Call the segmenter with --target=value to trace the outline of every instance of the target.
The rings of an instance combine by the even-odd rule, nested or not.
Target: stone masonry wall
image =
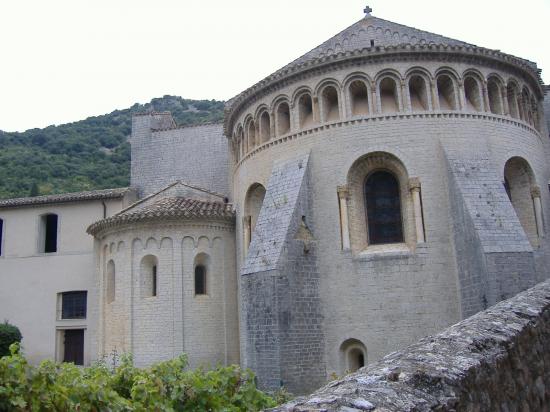
[[[427,337],[401,351],[392,353],[381,360],[341,379],[334,381],[308,397],[299,398],[272,410],[281,412],[318,411],[447,411],[548,411],[550,403],[550,281],[545,281],[532,288],[452,326],[436,336]]]
[[[140,198],[153,193],[178,180],[194,185],[225,195],[229,195],[228,160],[228,145],[227,140],[222,133],[222,125],[216,124],[178,128],[169,128],[165,130],[154,130],[157,123],[151,115],[142,115],[133,117],[131,145],[132,164],[131,169],[131,186],[137,188]]]

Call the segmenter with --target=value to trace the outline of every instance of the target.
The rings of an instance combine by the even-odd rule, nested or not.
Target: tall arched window
[[[335,87],[331,86],[328,86],[323,89],[322,93],[323,111],[323,121],[334,121],[339,119],[339,102],[338,93]]]
[[[271,130],[271,125],[269,113],[267,111],[263,111],[261,115],[260,116],[260,142],[258,143],[264,143],[270,140]]]
[[[353,116],[362,115],[369,115],[369,92],[367,87],[365,83],[361,80],[355,80],[350,84],[349,89],[352,113]]]
[[[455,85],[452,79],[448,74],[442,74],[437,77],[437,85],[438,97],[439,105],[441,110],[457,110],[457,103],[456,98]]]
[[[248,140],[247,138],[248,143],[247,146],[248,150],[250,150],[254,148],[256,144],[256,139],[255,126],[254,121],[250,121],[247,128],[247,132]]]
[[[282,102],[277,106],[276,123],[277,129],[276,131],[278,136],[284,135],[290,131],[290,111],[288,103]]]
[[[155,256],[149,255],[143,258],[141,262],[141,297],[153,297],[157,296],[158,290],[158,276],[157,272],[158,264],[158,260]]]
[[[382,113],[391,113],[398,112],[399,110],[398,94],[395,80],[391,77],[387,77],[380,81],[379,88],[379,95]]]
[[[493,77],[491,77],[487,83],[487,88],[489,101],[490,111],[495,114],[503,114],[503,107],[502,100],[501,85],[500,81]]]
[[[266,190],[264,186],[256,182],[255,184],[251,185],[245,197],[244,211],[245,215],[244,227],[245,249],[249,246],[263,203],[265,196]]]
[[[299,98],[298,106],[299,110],[299,123],[302,128],[311,126],[313,123],[313,105],[311,96],[307,92]]]
[[[404,242],[402,222],[400,194],[399,182],[393,174],[387,171],[380,170],[374,172],[368,176],[365,182],[365,199],[369,240],[369,244],[382,244]]]
[[[413,75],[409,80],[409,91],[411,110],[414,111],[423,111],[428,110],[428,93],[425,80],[422,76],[418,75]]]
[[[482,103],[481,90],[479,84],[477,80],[471,76],[469,76],[464,79],[464,83],[465,101],[467,110],[476,111],[482,111]]]
[[[515,118],[519,118],[520,117],[519,113],[518,100],[518,89],[515,83],[510,82],[507,86],[507,97],[510,117],[511,116]]]
[[[106,284],[106,299],[107,303],[111,303],[115,300],[116,280],[115,265],[113,260],[109,260],[107,267],[105,280]]]
[[[195,257],[194,268],[194,287],[195,295],[207,295],[207,278],[210,259],[208,255],[204,253],[200,253]]]

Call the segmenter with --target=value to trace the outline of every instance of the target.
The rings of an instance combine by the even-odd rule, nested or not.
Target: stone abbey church
[[[365,17],[227,102],[224,123],[178,128],[169,112],[144,113],[133,117],[131,187],[0,201],[0,317],[21,327],[26,354],[34,362],[47,358],[86,364],[108,354],[131,352],[139,367],[187,353],[192,366],[238,363],[255,371],[261,388],[287,387],[293,393],[304,393],[324,384],[332,375],[354,370],[509,297],[549,277],[550,243],[544,232],[550,231],[550,140],[544,110],[550,113],[550,90],[543,85],[538,67],[530,61],[374,17],[367,7]]]

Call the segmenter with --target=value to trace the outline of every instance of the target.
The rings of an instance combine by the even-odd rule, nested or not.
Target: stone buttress
[[[312,210],[310,196],[308,164],[309,153],[281,162],[275,163],[269,181],[265,197],[241,274],[243,329],[245,344],[245,364],[256,372],[259,386],[265,389],[276,389],[283,386],[293,393],[302,393],[325,382],[325,375],[321,305],[319,295],[319,274],[316,259],[315,229],[310,226]]]
[[[448,168],[449,193],[453,223],[454,241],[458,272],[458,285],[463,318],[470,316],[502,300],[507,299],[535,284],[535,265],[533,249],[515,212],[507,196],[503,183],[492,162],[487,146],[479,138],[466,142],[462,138],[460,142],[445,140],[442,144]]]

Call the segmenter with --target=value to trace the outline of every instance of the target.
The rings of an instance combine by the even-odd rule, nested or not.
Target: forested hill
[[[129,108],[67,124],[13,133],[0,131],[0,198],[19,197],[128,186],[130,178],[130,147],[128,141],[131,131],[131,117],[133,113],[150,110],[171,112],[177,124],[188,125],[220,121],[223,117],[224,102],[212,100],[190,100],[174,96],[165,96],[144,104],[135,104]]]

